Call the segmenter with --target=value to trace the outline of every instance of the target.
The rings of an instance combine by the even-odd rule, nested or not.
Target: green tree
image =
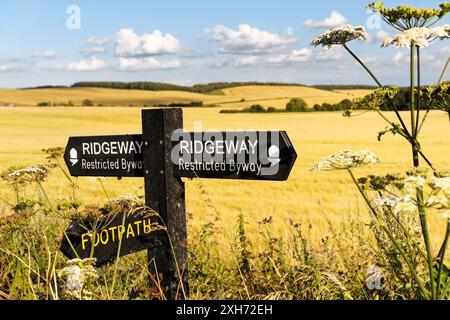
[[[289,112],[302,112],[307,111],[307,109],[308,105],[307,105],[306,101],[300,98],[294,98],[290,100],[290,101],[286,106],[286,111]]]

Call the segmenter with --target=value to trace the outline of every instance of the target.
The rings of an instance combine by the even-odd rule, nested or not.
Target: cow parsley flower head
[[[389,196],[384,196],[374,199],[372,202],[375,207],[381,208],[386,207],[390,208],[394,208],[399,201],[399,198],[395,196],[391,195],[387,195]]]
[[[421,48],[428,46],[429,44],[438,39],[442,40],[450,37],[450,27],[448,24],[443,26],[434,28],[420,27],[416,27],[408,29],[398,34],[394,38],[389,37],[384,40],[382,47],[394,46],[395,47],[408,47],[415,46]]]
[[[410,176],[404,180],[404,186],[406,190],[413,191],[417,189],[421,189],[425,186],[426,182],[425,178],[418,176]]]
[[[365,31],[364,27],[360,26],[346,25],[332,29],[313,39],[311,46],[317,47],[321,45],[329,48],[334,45],[342,45],[348,42],[355,40],[359,40],[363,41],[366,40],[368,35]]]
[[[445,177],[441,178],[433,177],[433,178],[430,185],[431,185],[432,188],[436,190],[440,190],[445,194],[448,196],[450,196],[450,177]]]
[[[325,158],[312,168],[311,171],[315,172],[320,171],[326,171],[341,170],[359,167],[365,166],[365,165],[378,163],[379,161],[378,157],[373,153],[369,151],[357,151],[343,150],[336,153]]]
[[[385,8],[382,1],[370,3],[367,7],[367,9],[381,16],[384,21],[396,29],[402,31],[417,27],[428,27],[435,23],[446,15],[450,10],[450,3],[447,2],[440,4],[439,9],[423,8],[417,8],[407,5],[401,5],[394,8]]]
[[[87,290],[89,284],[98,278],[98,274],[96,270],[93,266],[97,259],[74,259],[67,262],[65,267],[58,272],[58,276],[64,283],[63,291],[67,297],[67,298],[87,300],[91,299],[93,294]]]
[[[38,165],[34,166],[30,166],[25,168],[11,168],[3,173],[2,172],[1,178],[7,182],[11,184],[17,184],[19,185],[32,182],[40,182],[45,181],[49,174],[51,170],[54,166],[50,165]]]
[[[394,213],[397,214],[409,214],[417,212],[418,208],[416,202],[414,201],[412,196],[408,194],[398,199],[394,206],[392,208]]]
[[[372,203],[375,208],[382,209],[387,209],[392,210],[395,214],[408,213],[413,213],[417,211],[417,206],[413,199],[410,195],[405,195],[400,197],[393,195],[388,195],[386,196],[382,196],[373,200],[372,199]]]

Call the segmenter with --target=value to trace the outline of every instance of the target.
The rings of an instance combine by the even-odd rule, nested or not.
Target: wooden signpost
[[[187,266],[187,240],[185,198],[185,185],[181,178],[202,178],[277,181],[287,180],[297,157],[296,153],[286,132],[274,131],[240,132],[201,132],[191,133],[183,131],[183,122],[182,109],[142,110],[142,135],[107,136],[93,137],[73,137],[69,139],[64,157],[71,175],[78,177],[143,177],[145,182],[145,199],[147,207],[158,213],[157,217],[148,214],[148,210],[138,211],[129,216],[124,213],[104,217],[104,228],[93,233],[86,227],[87,221],[74,221],[66,232],[66,236],[61,245],[61,251],[70,258],[78,257],[83,258],[93,255],[99,265],[111,262],[117,257],[148,249],[149,270],[154,279],[159,279],[167,299],[185,299],[188,295]],[[152,224],[163,226],[165,230],[152,229]]]

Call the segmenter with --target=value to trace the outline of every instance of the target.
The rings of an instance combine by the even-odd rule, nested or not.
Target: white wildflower
[[[426,205],[431,207],[432,206],[441,206],[445,207],[449,206],[449,199],[444,195],[433,195],[428,198]]]
[[[30,166],[22,169],[18,169],[7,174],[4,179],[10,183],[23,184],[29,182],[40,182],[45,180],[49,174],[52,166],[48,165],[38,165],[34,166]]]
[[[439,27],[432,28],[431,31],[433,35],[434,36],[441,39],[441,40],[446,39],[450,37],[450,25],[446,24]]]
[[[372,201],[374,206],[377,207],[381,208],[386,207],[392,208],[396,206],[399,201],[399,199],[398,197],[389,195],[390,196],[384,196],[377,198]]]
[[[93,280],[97,279],[98,275],[97,270],[92,266],[96,263],[96,259],[74,259],[67,262],[65,267],[61,270],[58,273],[59,278],[63,280],[65,285],[64,284],[63,291],[67,297],[78,299],[88,299],[91,293],[85,289]]]
[[[393,208],[393,210],[395,214],[407,213],[413,213],[417,212],[417,206],[410,195],[407,195],[399,199]]]
[[[384,40],[382,47],[386,47],[391,45],[395,47],[410,47],[413,45],[422,48],[428,46],[429,44],[437,39],[441,39],[442,40],[450,37],[450,25],[444,25],[444,26],[433,28],[421,27],[417,27],[406,30],[392,38],[389,37]]]
[[[322,160],[310,170],[314,172],[321,171],[325,171],[340,170],[359,167],[364,166],[370,164],[378,163],[379,161],[378,157],[373,153],[369,151],[358,151],[354,152],[349,150],[342,150]]]
[[[81,290],[83,285],[83,277],[82,270],[79,266],[75,265],[73,265],[66,268],[65,271],[67,273],[67,277],[66,286],[67,290],[72,291]]]
[[[364,27],[360,26],[353,26],[348,24],[343,26],[332,29],[313,39],[311,45],[316,47],[320,45],[325,46],[329,48],[334,45],[342,45],[353,40],[359,40],[363,41],[366,40],[368,35],[365,31]]]
[[[368,277],[367,278],[365,282],[368,289],[371,290],[380,290],[382,285],[383,275],[380,268],[376,265],[372,265],[367,268],[366,272]]]
[[[441,190],[447,195],[450,195],[450,177],[440,178],[433,177],[431,184],[432,188],[436,189]]]
[[[420,189],[424,187],[426,183],[426,181],[423,177],[415,176],[410,176],[404,180],[405,188],[409,191],[413,191],[418,188]]]

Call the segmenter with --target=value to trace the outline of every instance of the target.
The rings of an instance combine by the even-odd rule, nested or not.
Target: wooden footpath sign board
[[[149,216],[148,210],[137,211],[130,215],[124,212],[103,217],[100,222],[105,227],[92,233],[88,226],[90,221],[74,221],[67,230],[60,249],[69,258],[79,257],[83,258],[92,256],[96,258],[98,266],[113,261],[118,256],[122,256],[144,250],[148,250],[149,271],[154,279],[159,278],[167,299],[183,299],[188,296],[187,266],[187,239],[185,197],[185,185],[181,178],[200,178],[281,181],[287,180],[297,157],[296,153],[285,131],[228,132],[203,132],[191,133],[183,131],[183,122],[182,109],[156,109],[142,111],[142,135],[86,137],[73,137],[69,139],[64,158],[72,176],[81,177],[143,177],[145,184],[145,196],[146,206],[159,214]],[[154,225],[164,226],[165,230],[153,229]]]

